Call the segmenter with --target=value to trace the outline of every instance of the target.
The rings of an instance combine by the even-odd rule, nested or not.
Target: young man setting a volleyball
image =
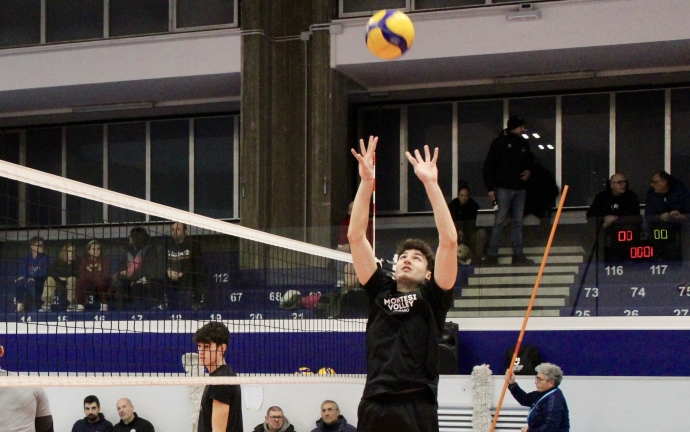
[[[434,217],[439,236],[439,246],[435,257],[429,246],[422,240],[408,239],[399,248],[394,280],[386,276],[378,266],[372,247],[366,237],[370,201],[374,187],[374,154],[378,139],[370,136],[368,146],[360,139],[360,154],[352,150],[359,163],[361,182],[354,202],[348,234],[355,271],[359,280],[368,294],[370,310],[366,332],[367,355],[367,379],[362,399],[358,409],[358,432],[401,432],[438,431],[437,405],[438,369],[438,342],[452,298],[452,290],[457,276],[457,235],[453,221],[438,183],[437,148],[432,159],[428,146],[424,147],[424,159],[417,149],[413,155],[405,153],[416,175],[423,183],[434,212]]]

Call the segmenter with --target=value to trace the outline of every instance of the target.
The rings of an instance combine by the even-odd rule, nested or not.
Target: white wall
[[[97,41],[0,50],[0,91],[128,81],[232,73],[241,73],[241,37],[238,29],[223,30]]]
[[[566,377],[561,386],[569,405],[572,430],[592,432],[686,430],[690,417],[687,413],[687,402],[690,398],[690,378]],[[85,395],[94,394],[99,397],[105,417],[114,423],[120,420],[114,407],[118,398],[125,397],[132,399],[136,412],[153,423],[157,431],[191,431],[190,408],[186,387],[109,387],[105,388],[46,388],[49,397],[57,431],[69,431],[76,420],[83,417],[82,402]],[[260,410],[243,410],[244,430],[248,432],[263,421],[266,409],[273,405],[280,405],[298,432],[310,432],[319,416],[320,403],[325,399],[334,399],[340,406],[341,412],[351,424],[356,424],[356,410],[363,388],[363,384],[286,384],[264,385],[263,403]],[[471,406],[471,381],[469,376],[442,377],[439,393],[439,404]],[[498,401],[503,383],[502,377],[494,377],[494,406]],[[526,391],[535,387],[531,378],[517,380]],[[517,406],[508,392],[503,406]]]
[[[629,44],[690,39],[690,3],[686,0],[583,0],[585,1],[540,3],[534,5],[541,11],[541,18],[522,22],[508,21],[505,16],[508,9],[515,9],[515,5],[509,6],[422,13],[415,13],[412,17],[415,27],[415,36],[414,48],[398,61],[452,57],[474,56],[518,52]],[[344,25],[344,33],[333,37],[334,43],[332,64],[339,65],[370,63],[378,61],[363,47],[365,25],[368,18],[341,20]]]

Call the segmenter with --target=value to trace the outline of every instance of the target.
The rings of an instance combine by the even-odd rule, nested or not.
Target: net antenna
[[[531,313],[532,309],[547,261],[550,250],[560,218],[562,210],[569,187],[565,184],[561,197],[557,211],[548,241],[545,250],[530,300],[514,352],[509,366],[511,371],[517,357],[526,330],[526,326]],[[506,379],[497,405],[490,431],[494,432],[501,408],[502,404],[508,385],[508,380]]]
[[[372,199],[372,220],[373,218],[372,225],[372,247],[374,256],[376,256],[376,154],[374,151],[373,158],[373,173],[374,177]]]

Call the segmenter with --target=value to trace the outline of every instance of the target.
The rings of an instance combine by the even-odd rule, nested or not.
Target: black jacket
[[[597,194],[593,202],[588,209],[586,214],[588,218],[593,217],[601,218],[602,217],[612,215],[620,217],[629,217],[632,221],[640,219],[640,206],[638,198],[634,192],[627,190],[622,194],[618,196],[614,196],[608,183],[607,184],[606,190]]]
[[[476,222],[479,206],[476,201],[470,198],[466,204],[461,204],[458,198],[454,198],[448,205],[452,217],[456,227],[456,229],[461,230],[468,235],[472,235],[476,230]]]
[[[155,432],[153,425],[148,421],[140,417],[139,418],[135,411],[134,418],[130,423],[126,424],[121,419],[120,422],[114,425],[113,432],[129,432],[133,431],[138,432]]]
[[[294,426],[288,422],[286,418],[286,422],[280,432],[295,432]],[[269,430],[265,427],[265,423],[261,423],[255,427],[253,431],[256,432],[265,432]]]
[[[113,425],[108,421],[107,421],[102,413],[99,413],[99,419],[94,423],[89,423],[87,418],[81,419],[79,420],[73,425],[72,432],[113,432]]]
[[[316,420],[316,428],[311,431],[313,432],[335,431],[338,432],[356,432],[356,428],[353,426],[347,423],[347,421],[341,414],[334,426],[329,427],[324,424],[323,419]]]
[[[529,147],[529,142],[521,136],[510,132],[504,129],[499,136],[492,142],[483,167],[483,174],[484,182],[488,191],[494,191],[498,188],[517,190],[521,190],[526,188],[525,182],[520,178],[520,174],[526,170],[533,170],[535,163],[535,158]]]

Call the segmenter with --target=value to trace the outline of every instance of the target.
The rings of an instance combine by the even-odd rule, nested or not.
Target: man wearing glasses
[[[615,173],[610,179],[605,190],[597,194],[592,204],[587,211],[587,218],[597,218],[597,227],[607,228],[615,223],[630,222],[637,223],[641,222],[640,215],[640,205],[637,195],[632,191],[628,189],[628,181],[625,175],[620,173]]]
[[[285,417],[281,408],[277,406],[273,406],[268,409],[265,419],[265,422],[258,425],[254,428],[254,432],[295,432],[294,426],[290,424],[289,420]]]

